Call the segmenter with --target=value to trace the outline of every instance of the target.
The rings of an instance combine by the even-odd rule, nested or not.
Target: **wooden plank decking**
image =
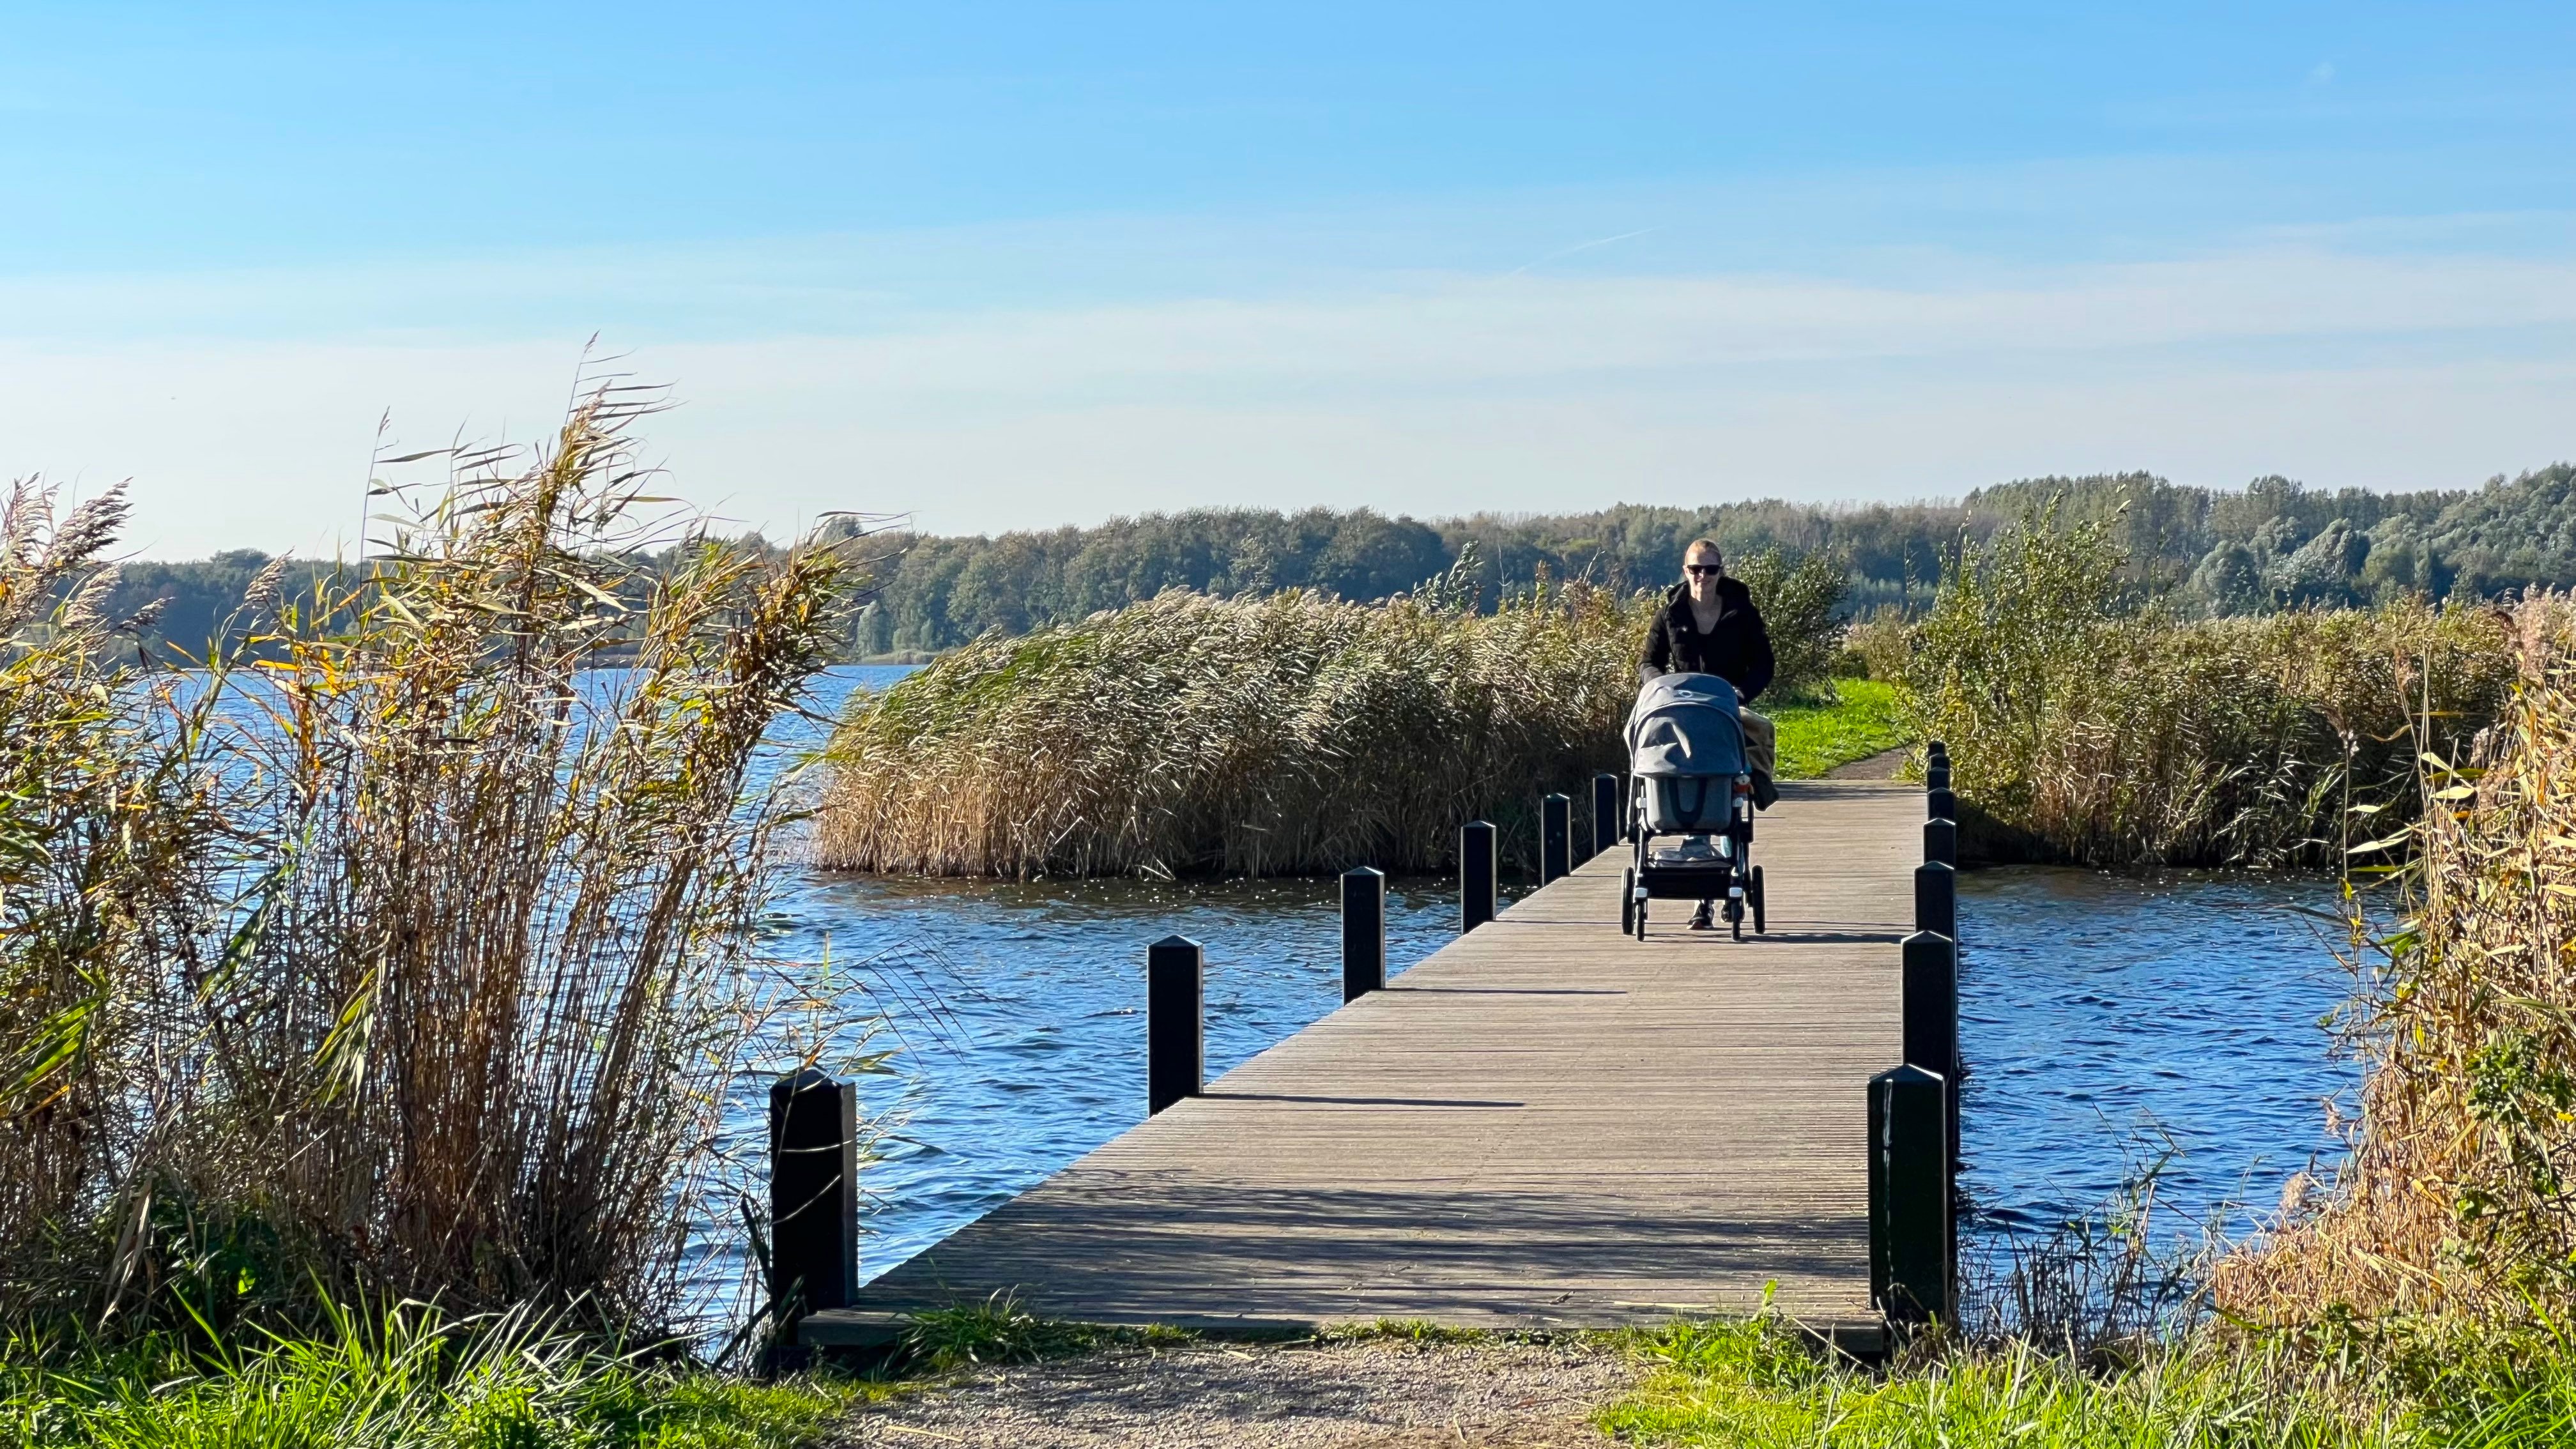
[[[1014,1289],[1033,1312],[1077,1321],[1257,1330],[1393,1317],[1488,1328],[1594,1327],[1659,1320],[1686,1310],[1749,1310],[1773,1282],[1781,1308],[1813,1326],[1868,1341],[1879,1325],[1867,1299],[1863,1085],[1900,1058],[1899,937],[1911,926],[1911,870],[1921,860],[1920,788],[1880,780],[1789,783],[1756,838],[1770,896],[1768,937],[1685,932],[1683,904],[1664,901],[1643,945],[1619,933],[1620,848],[1602,855],[1397,977],[1390,987],[1334,1012],[865,1287],[855,1307],[806,1318],[807,1343],[877,1342],[902,1313]],[[1211,970],[1223,970],[1224,942],[1210,942]]]

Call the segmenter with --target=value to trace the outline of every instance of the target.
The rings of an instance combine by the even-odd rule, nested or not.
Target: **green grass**
[[[2332,1353],[2294,1357],[2281,1347],[2203,1337],[2153,1349],[2117,1366],[2082,1366],[2022,1343],[1959,1349],[1887,1370],[1829,1360],[1774,1319],[1682,1324],[1623,1337],[1648,1370],[1639,1386],[1595,1414],[1596,1425],[1626,1443],[1744,1449],[2310,1449],[2560,1449],[2576,1441],[2576,1362],[2563,1338],[2455,1339],[2438,1351],[2351,1361]]]
[[[1381,1318],[1372,1322],[1355,1322],[1327,1326],[1316,1334],[1317,1341],[1327,1343],[1370,1343],[1397,1344],[1413,1348],[1483,1344],[1495,1341],[1498,1336],[1489,1330],[1442,1325],[1423,1319],[1397,1319]]]
[[[2390,1413],[2342,1409],[2312,1384],[2269,1371],[2259,1359],[2216,1353],[2160,1352],[2125,1370],[2093,1374],[2024,1346],[1964,1353],[1890,1375],[1828,1362],[1788,1332],[1764,1321],[1681,1325],[1638,1337],[1633,1346],[1651,1367],[1644,1383],[1597,1414],[1598,1426],[1628,1442],[1742,1449],[2007,1449],[2361,1449],[2412,1443]]]
[[[1780,779],[1814,778],[1839,765],[1867,758],[1911,742],[1912,736],[1903,721],[1898,686],[1890,682],[1846,679],[1834,683],[1835,701],[1829,704],[1793,704],[1775,710],[1762,706],[1776,724]]]
[[[1195,1341],[1195,1333],[1160,1325],[1135,1328],[1090,1325],[1038,1317],[1021,1306],[1014,1293],[998,1292],[982,1302],[962,1303],[913,1314],[901,1340],[899,1362],[903,1370],[941,1375],[982,1365],[1033,1362],[1124,1345],[1173,1345]]]
[[[413,1304],[372,1321],[340,1313],[323,1335],[273,1341],[255,1351],[193,1349],[167,1337],[71,1351],[19,1341],[0,1346],[0,1443],[38,1449],[485,1449],[796,1449],[820,1443],[853,1406],[892,1391],[887,1385],[816,1374],[763,1383],[693,1367],[658,1364],[607,1350],[595,1340],[556,1331],[523,1314],[449,1320]]]

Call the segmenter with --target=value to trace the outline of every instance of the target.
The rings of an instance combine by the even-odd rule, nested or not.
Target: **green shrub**
[[[1834,675],[1846,631],[1836,613],[1848,589],[1847,569],[1839,556],[1813,551],[1794,560],[1776,549],[1764,549],[1728,561],[1728,573],[1746,584],[1763,618],[1775,655],[1776,670],[1772,690],[1792,698],[1826,685]]]
[[[1911,660],[1910,623],[1901,609],[1891,605],[1881,605],[1850,625],[1846,635],[1847,654],[1859,662],[1854,674],[1874,681],[1901,682],[1908,678]]]

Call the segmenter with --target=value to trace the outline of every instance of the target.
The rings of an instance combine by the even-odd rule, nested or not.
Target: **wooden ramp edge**
[[[1360,999],[1333,1012],[865,1286],[851,1308],[808,1315],[801,1338],[815,1345],[884,1343],[908,1314],[1008,1292],[1046,1318],[1259,1335],[1386,1318],[1501,1331],[1602,1328],[1775,1308],[1856,1348],[1874,1347],[1883,1326],[1868,1297],[1864,1084],[1901,1055],[1899,940],[1910,927],[1913,867],[1921,860],[1921,789],[1892,781],[1793,781],[1756,828],[1770,907],[1767,936],[1685,931],[1686,906],[1662,901],[1643,944],[1619,931],[1622,847],[1602,854]]]

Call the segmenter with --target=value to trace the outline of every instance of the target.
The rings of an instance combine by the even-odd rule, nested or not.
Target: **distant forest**
[[[877,535],[882,587],[855,627],[853,656],[947,649],[992,629],[1016,634],[1183,587],[1225,594],[1309,587],[1352,599],[1382,599],[1450,569],[1471,543],[1488,603],[1543,576],[1633,590],[1672,581],[1683,546],[1705,534],[1734,555],[1774,549],[1794,558],[1824,550],[1847,571],[1847,611],[1927,603],[1946,554],[2058,499],[2060,522],[2116,517],[2139,586],[2197,614],[2380,600],[2409,592],[2485,596],[2531,586],[2576,588],[2576,467],[2563,463],[2470,489],[2397,493],[2313,489],[2273,476],[2234,492],[2175,485],[2149,474],[2028,479],[1977,490],[1960,500],[1907,505],[1821,506],[1762,499],[1693,509],[1624,505],[1584,515],[1484,515],[1427,522],[1364,511],[1200,510],[1117,519],[1097,527],[1005,532],[997,536]],[[121,614],[163,601],[146,642],[197,656],[268,556],[237,550],[199,561],[126,563],[113,605]]]

